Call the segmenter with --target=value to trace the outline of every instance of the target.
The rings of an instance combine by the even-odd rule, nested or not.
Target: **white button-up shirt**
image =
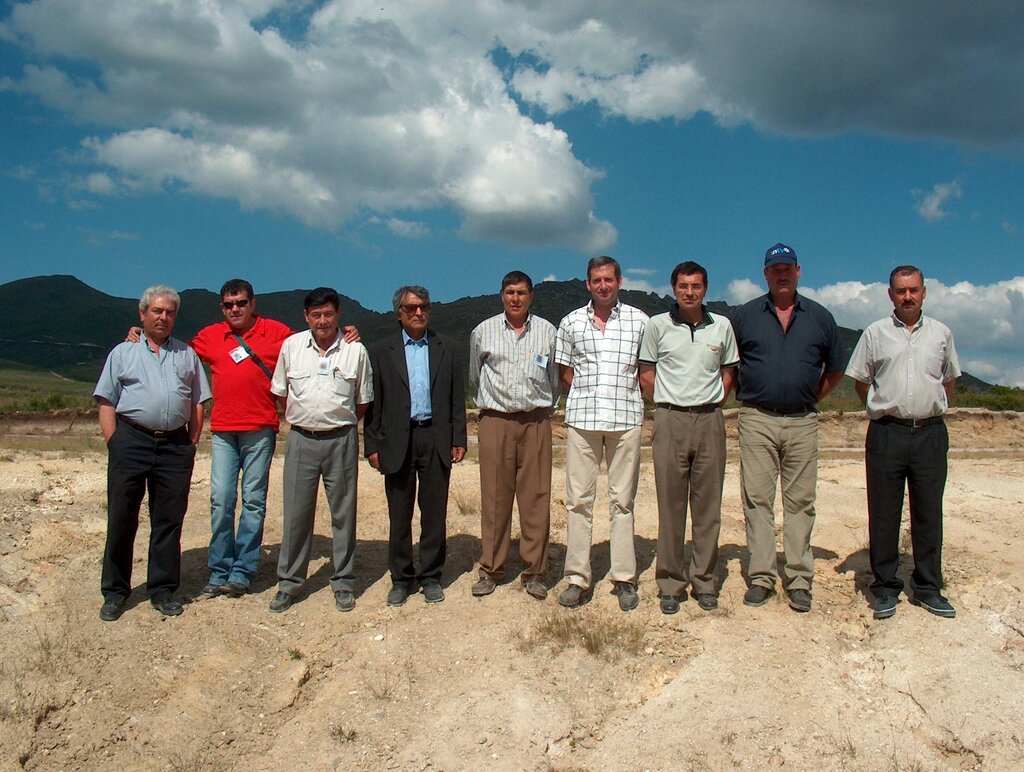
[[[372,371],[366,349],[361,343],[346,343],[340,335],[322,356],[312,334],[309,330],[291,335],[283,344],[271,384],[271,390],[275,395],[287,397],[285,418],[290,425],[313,431],[322,431],[357,425],[356,406],[373,401]]]

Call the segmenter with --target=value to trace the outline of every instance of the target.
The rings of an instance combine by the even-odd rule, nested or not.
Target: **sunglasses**
[[[230,310],[236,306],[239,308],[244,308],[248,306],[251,300],[248,299],[240,299],[242,300],[229,301],[225,301],[221,303],[223,310]]]
[[[419,309],[425,312],[429,312],[431,308],[431,304],[428,302],[422,303],[402,304],[400,307],[405,313],[410,314],[416,313]]]

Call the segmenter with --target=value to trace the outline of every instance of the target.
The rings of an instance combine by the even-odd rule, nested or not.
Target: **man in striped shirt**
[[[607,460],[610,509],[610,575],[623,612],[638,606],[633,506],[638,483],[643,403],[637,375],[639,347],[649,316],[617,300],[622,281],[620,264],[611,257],[599,256],[589,261],[586,284],[593,300],[587,305],[568,314],[559,325],[555,357],[560,368],[563,389],[567,392],[566,410],[567,440],[566,462],[567,546],[564,573],[570,584],[559,596],[561,606],[578,607],[591,584],[591,560],[593,508],[602,456]]]
[[[551,323],[528,312],[533,298],[533,282],[527,274],[515,270],[503,277],[501,297],[505,311],[482,322],[473,331],[470,338],[469,385],[480,412],[478,434],[481,487],[481,554],[478,580],[471,589],[473,596],[488,596],[506,576],[504,568],[510,547],[513,499],[518,503],[520,522],[519,550],[523,566],[521,577],[526,593],[542,601],[548,593],[543,578],[546,570],[550,520],[550,498],[552,439],[550,417],[560,392],[560,374],[554,358],[556,330]]]

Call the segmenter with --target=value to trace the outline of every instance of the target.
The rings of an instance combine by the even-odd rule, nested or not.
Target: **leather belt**
[[[893,424],[910,428],[914,430],[933,424],[943,422],[943,416],[936,416],[920,419],[908,419],[891,416],[883,416],[880,418],[872,420],[879,424]]]
[[[187,433],[187,429],[186,424],[172,430],[154,430],[144,426],[133,420],[124,416],[118,414],[117,420],[143,433],[155,438],[159,438],[177,436],[183,433]]]
[[[322,430],[312,430],[292,425],[291,429],[306,437],[313,439],[328,439],[339,436],[351,427],[346,426]]]
[[[420,420],[410,420],[410,428],[426,428],[432,426],[432,419]]]
[[[803,415],[814,411],[814,406],[801,406],[793,408],[776,408],[744,401],[740,404],[744,407],[752,408],[767,414],[778,416]]]
[[[692,406],[681,406],[670,403],[658,402],[655,407],[674,411],[692,413],[711,413],[718,409],[720,405],[716,403],[712,403]]]

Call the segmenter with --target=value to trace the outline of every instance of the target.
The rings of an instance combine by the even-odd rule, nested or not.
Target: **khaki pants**
[[[788,591],[799,589],[810,590],[813,579],[813,555],[810,542],[814,521],[818,450],[816,413],[780,416],[749,407],[741,407],[738,422],[741,451],[741,494],[746,522],[747,544],[750,555],[748,574],[751,586],[773,587],[777,576],[774,507],[776,487],[780,477],[783,500],[783,584]]]
[[[535,411],[506,414],[488,410],[482,411],[478,431],[480,480],[481,486],[481,536],[482,548],[479,573],[501,582],[506,576],[504,568],[510,548],[513,501],[518,504],[520,523],[519,551],[523,566],[523,576],[542,575],[546,572],[549,535],[552,438],[548,408]]]
[[[615,581],[635,582],[636,573],[633,507],[638,484],[640,452],[641,426],[619,432],[582,430],[569,426],[567,431],[566,484],[566,501],[568,513],[567,546],[564,574],[570,583],[589,589],[592,581],[591,562],[593,507],[596,495],[598,475],[602,458],[607,460],[610,519],[610,580]]]
[[[691,413],[660,408],[654,413],[653,455],[659,514],[656,577],[660,594],[678,596],[684,594],[689,580],[696,594],[716,594],[714,573],[718,557],[718,542],[721,520],[721,506],[726,458],[724,418],[720,409],[705,413]],[[692,547],[688,573],[683,560],[688,503],[691,514]]]

